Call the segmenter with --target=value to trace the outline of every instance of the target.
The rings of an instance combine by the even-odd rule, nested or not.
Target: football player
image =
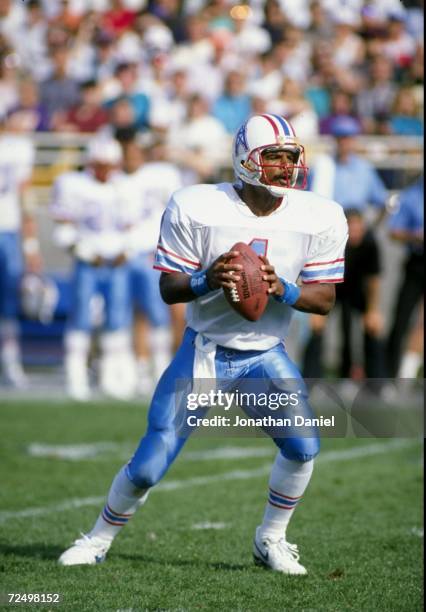
[[[19,342],[18,318],[20,303],[20,288],[22,276],[25,271],[37,275],[41,269],[41,258],[35,223],[30,201],[31,196],[30,187],[34,161],[34,146],[26,135],[12,132],[0,117],[0,351],[2,374],[7,384],[20,389],[28,384],[22,366]]]
[[[343,255],[347,237],[347,223],[340,204],[304,191],[307,172],[303,147],[298,141],[290,124],[279,115],[253,115],[237,132],[233,146],[233,160],[236,182],[185,187],[173,195],[163,216],[155,266],[162,271],[160,286],[163,299],[168,303],[187,302],[187,328],[180,349],[158,384],[151,403],[147,430],[130,462],[121,469],[113,481],[105,506],[92,529],[61,555],[59,563],[63,565],[94,564],[103,560],[114,538],[146,499],[150,490],[163,477],[185,443],[187,435],[179,434],[175,426],[176,380],[223,379],[230,385],[240,379],[263,379],[268,383],[278,379],[282,388],[294,380],[301,392],[299,409],[305,414],[311,414],[301,375],[287,354],[284,343],[293,309],[320,314],[328,314],[335,302],[335,283],[342,282],[344,269]],[[269,479],[269,492],[263,518],[254,535],[253,554],[256,563],[287,574],[305,574],[307,569],[300,563],[297,546],[288,542],[286,534],[288,524],[310,480],[315,457],[320,450],[316,428],[306,428],[303,436],[264,428],[279,449]],[[228,249],[239,240],[251,244],[261,257],[270,295],[266,310],[257,322],[242,319],[228,304],[222,288],[232,288],[242,267],[229,261],[236,255]]]
[[[136,382],[130,331],[131,308],[128,259],[134,254],[129,252],[127,237],[133,226],[133,219],[130,215],[131,207],[125,205],[121,188],[121,178],[116,174],[122,160],[122,150],[117,141],[96,135],[88,145],[86,169],[81,172],[68,172],[58,177],[53,187],[51,210],[56,226],[54,237],[57,243],[72,254],[74,263],[71,291],[71,304],[65,339],[65,369],[68,392],[72,398],[83,401],[90,398],[88,363],[92,324],[90,305],[94,296],[100,294],[104,300],[105,321],[101,340],[100,387],[106,394],[123,400],[132,396]]]
[[[136,254],[130,263],[132,294],[135,309],[134,340],[138,374],[138,390],[141,395],[150,396],[155,385],[171,359],[170,315],[168,306],[162,301],[159,289],[159,272],[153,269],[154,258],[162,214],[172,193],[182,187],[182,178],[176,166],[166,161],[148,161],[148,147],[144,147],[135,139],[123,143],[123,166],[128,180],[124,184],[128,192],[124,198],[133,203],[135,217],[139,220],[132,231]]]

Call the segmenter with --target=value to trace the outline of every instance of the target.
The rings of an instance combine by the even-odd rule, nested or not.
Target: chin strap
[[[277,198],[283,198],[286,193],[287,187],[279,187],[267,185],[265,185],[265,187],[271,195]]]

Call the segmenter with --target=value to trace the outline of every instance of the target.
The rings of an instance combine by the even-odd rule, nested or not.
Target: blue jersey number
[[[268,241],[267,239],[257,238],[253,238],[249,244],[250,247],[259,255],[267,256],[268,245]]]

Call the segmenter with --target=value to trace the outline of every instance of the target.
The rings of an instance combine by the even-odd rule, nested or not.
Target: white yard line
[[[348,460],[383,454],[391,450],[398,450],[414,444],[418,444],[418,440],[412,439],[395,439],[388,442],[378,443],[341,450],[329,451],[323,453],[318,456],[318,463],[323,463],[334,462],[342,460]]]
[[[109,453],[114,453],[125,450],[125,445],[112,442],[102,442],[82,444],[54,445],[35,442],[29,444],[26,450],[31,457],[44,458],[55,458],[76,461],[91,459],[99,455]]]
[[[424,538],[424,528],[422,527],[412,527],[410,531],[410,534],[417,537],[422,538]]]
[[[55,458],[74,461],[89,460],[103,454],[122,454],[126,459],[130,457],[133,449],[129,444],[107,441],[94,443],[63,445],[53,445],[35,442],[28,445],[27,452],[30,456],[40,458]],[[272,457],[277,450],[273,446],[265,447],[221,446],[222,447],[198,451],[185,451],[179,460],[189,461],[225,460],[264,457]],[[349,454],[348,458],[363,456],[365,447],[357,447],[343,451],[330,451],[320,454],[318,461],[332,461],[337,460],[341,457],[343,452]],[[383,452],[381,448],[383,444],[376,444],[377,451],[370,450],[370,455]],[[387,444],[394,444],[398,446],[401,442],[405,445],[407,441],[395,440]],[[372,449],[372,444],[367,448]]]
[[[196,523],[191,526],[192,531],[193,530],[221,530],[227,528],[227,524],[223,522],[214,522],[204,521],[206,522]]]
[[[168,492],[196,486],[201,486],[217,482],[233,480],[244,480],[264,476],[270,473],[271,464],[265,464],[256,469],[248,470],[234,470],[227,472],[205,476],[196,477],[182,480],[166,481],[155,488],[155,492]],[[333,451],[327,451],[320,454],[317,460],[317,464],[329,463],[364,458],[387,453],[393,450],[398,450],[412,445],[418,442],[413,440],[393,440],[389,442],[377,443],[353,448]],[[101,505],[105,500],[105,496],[69,499],[63,502],[42,507],[36,507],[15,511],[0,511],[0,524],[13,519],[32,518],[49,514],[67,511],[84,507]],[[204,451],[207,453],[212,451]]]
[[[26,451],[31,457],[44,458],[54,458],[73,461],[90,460],[94,459],[101,455],[110,454],[119,455],[129,459],[134,449],[133,447],[127,444],[108,441],[92,443],[61,445],[56,445],[34,442],[28,445]],[[226,446],[222,447],[200,451],[189,451],[182,455],[182,459],[188,461],[238,459],[256,457],[268,457],[274,455],[274,448],[256,448],[232,446]]]
[[[256,447],[223,446],[218,448],[210,449],[199,451],[188,451],[182,457],[183,459],[191,461],[219,460],[226,459],[240,459],[258,457],[270,457],[274,455],[276,451],[274,446],[256,448]]]
[[[0,524],[12,519],[27,518],[31,518],[51,513],[61,512],[84,507],[97,505],[101,503],[105,500],[105,497],[88,497],[86,498],[80,498],[70,499],[60,503],[44,507],[34,508],[28,508],[24,510],[14,512],[12,511],[4,511],[0,512]]]

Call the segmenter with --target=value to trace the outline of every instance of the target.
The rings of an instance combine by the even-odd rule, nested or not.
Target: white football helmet
[[[53,319],[54,314],[59,298],[59,292],[55,283],[51,280],[45,277],[40,276],[36,274],[29,273],[25,274],[21,282],[21,308],[24,315],[29,319],[38,320],[45,325]]]
[[[251,117],[239,128],[234,139],[233,148],[233,165],[236,176],[242,181],[249,184],[263,187],[276,197],[283,197],[287,189],[306,189],[308,167],[305,164],[305,153],[304,148],[297,140],[293,129],[289,122],[281,116],[270,114],[259,114]],[[278,149],[288,151],[294,154],[294,163],[266,164],[261,154],[268,149]],[[280,178],[285,184],[279,183],[273,184],[268,182],[264,170],[271,167],[282,168],[282,174]]]
[[[109,164],[115,166],[120,164],[122,160],[122,150],[118,141],[105,135],[99,134],[91,138],[87,145],[86,156],[86,161],[89,163],[98,163]]]

